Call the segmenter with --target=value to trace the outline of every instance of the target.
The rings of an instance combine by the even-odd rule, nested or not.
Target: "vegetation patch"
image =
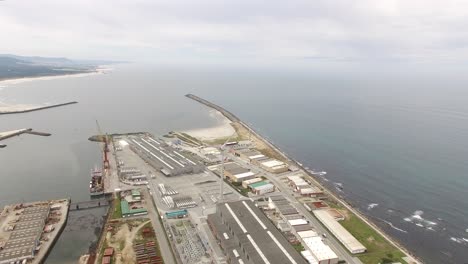
[[[115,219],[122,218],[122,213],[121,206],[120,204],[121,200],[118,194],[113,200],[112,205],[112,219]]]
[[[370,226],[355,215],[348,213],[346,219],[340,222],[344,228],[348,230],[353,236],[367,248],[367,252],[356,256],[365,264],[386,263],[392,263],[396,262],[407,263],[402,258],[405,254],[388,242],[383,236],[378,233]]]

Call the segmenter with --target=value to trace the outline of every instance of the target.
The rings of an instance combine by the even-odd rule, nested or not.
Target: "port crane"
[[[99,135],[97,136],[99,137],[103,140],[104,144],[103,149],[103,161],[104,169],[109,169],[110,167],[108,156],[109,150],[109,139],[107,133],[106,134],[102,133],[101,127],[100,126],[98,120],[96,120],[96,124],[98,131]]]

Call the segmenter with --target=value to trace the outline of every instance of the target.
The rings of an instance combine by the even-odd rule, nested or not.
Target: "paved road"
[[[327,236],[324,242],[338,255],[340,259],[346,260],[347,263],[354,264],[363,264],[358,258],[352,256],[340,243],[327,229],[323,227],[319,221],[305,208],[303,204],[297,201],[291,188],[284,183],[281,179],[279,179],[280,176],[276,174],[270,173],[256,166],[252,165],[237,157],[230,155],[230,158],[243,165],[255,172],[261,173],[266,176],[266,178],[272,182],[277,188],[291,203],[313,226],[319,234],[326,234]]]
[[[164,263],[169,264],[175,264],[177,263],[174,258],[172,251],[172,249],[166,236],[165,230],[158,218],[159,214],[151,201],[154,198],[148,193],[147,189],[142,192],[144,198],[147,202],[148,215],[152,223],[155,230],[156,236]]]

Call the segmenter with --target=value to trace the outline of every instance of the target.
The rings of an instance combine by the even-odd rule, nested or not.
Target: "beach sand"
[[[218,125],[214,126],[215,127],[203,128],[195,129],[183,131],[182,132],[194,137],[200,140],[204,141],[208,141],[215,140],[221,138],[226,138],[232,136],[236,137],[236,131],[231,124],[231,121],[226,118],[219,112],[215,110],[210,110],[209,114],[211,118],[213,118],[217,120]]]
[[[83,73],[69,74],[46,76],[29,77],[19,78],[0,80],[0,88],[2,88],[6,87],[10,84],[15,84],[32,81],[43,80],[51,80],[64,78],[77,77],[81,77],[100,74],[104,74],[109,72],[112,71],[112,68],[102,66],[98,66],[95,71]]]
[[[12,79],[0,80],[0,91],[10,85],[33,81],[37,81],[54,80],[54,79],[82,77],[107,73],[113,70],[112,68],[105,66],[98,66],[95,71],[83,73],[71,74],[58,75],[50,76],[45,76],[29,77]],[[40,107],[51,105],[51,103],[41,104],[10,104],[3,102],[0,97],[0,112],[8,112],[23,111]]]

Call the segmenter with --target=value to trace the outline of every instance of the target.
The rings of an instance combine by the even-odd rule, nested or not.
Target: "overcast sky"
[[[410,63],[464,63],[468,58],[468,1],[394,0],[376,0],[344,1],[324,0],[287,1],[267,0],[263,1],[247,0],[224,1],[220,0],[165,1],[145,0],[54,0],[0,0],[0,53],[11,53],[23,55],[59,56],[75,58],[159,61],[169,60],[180,61],[214,61],[218,63],[245,62],[264,62],[281,63],[285,61],[301,63],[331,61],[337,62]]]

